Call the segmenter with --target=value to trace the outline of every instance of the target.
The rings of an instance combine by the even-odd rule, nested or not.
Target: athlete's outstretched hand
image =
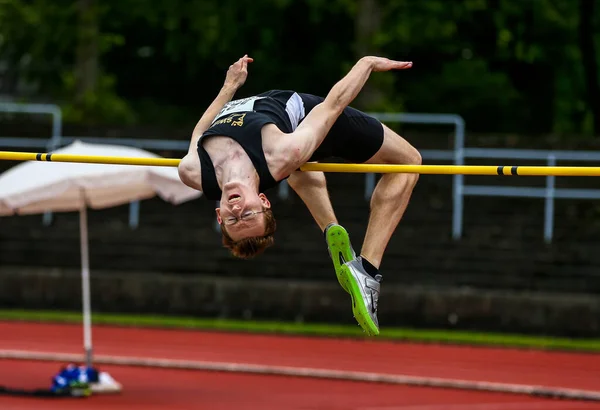
[[[245,83],[248,73],[247,67],[249,63],[253,62],[253,59],[245,55],[229,67],[226,77],[225,84],[233,87],[236,89],[238,89]]]
[[[412,67],[412,62],[408,62],[396,61],[381,57],[372,56],[364,57],[371,65],[373,71],[377,72],[394,70],[403,69],[408,69]]]

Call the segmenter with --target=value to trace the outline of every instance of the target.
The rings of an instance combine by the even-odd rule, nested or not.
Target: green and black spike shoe
[[[324,234],[328,246],[328,250],[334,266],[338,280],[343,289],[351,295],[353,314],[359,324],[368,335],[375,336],[379,334],[379,326],[377,316],[377,307],[382,276],[378,274],[373,279],[364,269],[361,256],[357,257],[351,245],[348,233],[342,226],[332,223],[326,227]]]

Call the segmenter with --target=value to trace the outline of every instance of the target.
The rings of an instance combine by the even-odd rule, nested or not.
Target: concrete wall
[[[92,305],[95,312],[153,313],[239,319],[267,319],[304,322],[353,323],[350,298],[335,282],[314,281],[249,279],[168,274],[105,272],[95,272],[92,276]],[[442,288],[391,284],[384,287],[380,301],[380,322],[382,326],[398,326],[469,329],[574,336],[600,336],[600,301],[598,297],[563,294],[490,291],[468,288]],[[11,308],[24,308],[81,310],[81,273],[75,270],[2,268],[0,272],[2,283],[0,290],[0,306]]]

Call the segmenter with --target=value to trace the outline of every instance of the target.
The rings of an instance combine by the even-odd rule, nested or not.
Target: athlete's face
[[[250,188],[241,184],[236,183],[234,184],[225,184],[220,203],[220,208],[216,208],[217,219],[219,224],[223,224],[232,240],[237,241],[249,237],[264,236],[265,226],[264,210],[272,206],[264,194],[258,194]]]

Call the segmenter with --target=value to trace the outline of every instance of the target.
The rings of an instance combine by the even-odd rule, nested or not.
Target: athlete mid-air
[[[412,63],[371,56],[361,58],[345,76],[335,84],[325,98],[293,91],[273,90],[251,97],[232,101],[235,92],[245,83],[252,58],[245,56],[229,67],[224,84],[218,95],[202,116],[193,131],[189,151],[179,165],[180,178],[185,184],[202,192],[207,199],[221,201],[216,213],[224,243],[236,257],[251,258],[273,244],[276,225],[271,206],[265,192],[285,179],[304,202],[324,234],[339,283],[352,296],[354,317],[369,335],[379,335],[377,311],[382,276],[379,271],[384,251],[406,208],[419,174],[383,174],[371,197],[369,223],[361,250],[357,256],[351,245],[348,233],[338,224],[327,190],[325,175],[321,172],[302,172],[298,169],[308,161],[323,161],[334,156],[352,163],[396,164],[421,164],[421,157],[418,151],[399,135],[374,118],[349,106],[361,90],[372,72],[409,69]]]

